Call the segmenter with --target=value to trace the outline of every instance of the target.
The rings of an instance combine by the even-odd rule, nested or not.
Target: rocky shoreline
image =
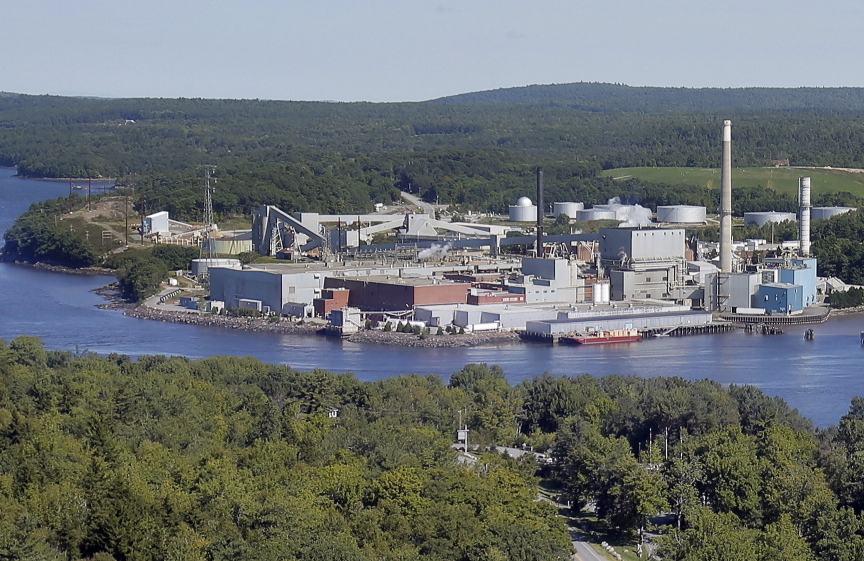
[[[384,332],[380,330],[363,330],[348,336],[347,341],[369,344],[378,344],[397,345],[409,347],[438,348],[474,347],[479,346],[501,345],[519,343],[521,339],[517,333],[506,331],[494,331],[456,335],[430,335],[426,336],[393,332]]]
[[[321,329],[322,325],[307,323],[297,323],[282,319],[237,317],[209,314],[204,314],[192,311],[184,312],[169,310],[161,310],[144,306],[138,306],[125,311],[124,315],[140,319],[224,328],[229,329],[239,329],[248,331],[287,334],[314,334]]]
[[[841,316],[861,314],[864,313],[864,306],[857,306],[855,307],[831,309],[831,316]]]
[[[323,335],[323,327],[321,323],[293,322],[283,318],[248,318],[167,310],[161,310],[144,306],[137,306],[125,310],[124,315],[140,319],[250,331],[294,335]],[[505,331],[458,335],[430,335],[426,336],[376,330],[363,330],[344,338],[350,342],[368,344],[380,344],[426,348],[458,348],[519,343],[520,339],[517,333]],[[114,303],[104,307],[119,308],[126,307],[121,304]]]
[[[113,276],[115,272],[109,269],[95,267],[81,268],[77,268],[59,265],[54,265],[43,262],[33,262],[21,260],[12,259],[8,260],[3,261],[9,263],[21,266],[61,273],[88,276],[93,276],[102,275]]]

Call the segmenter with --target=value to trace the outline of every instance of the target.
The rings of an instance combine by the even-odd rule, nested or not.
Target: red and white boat
[[[619,330],[601,331],[596,331],[583,334],[577,334],[560,337],[558,342],[565,343],[582,345],[599,344],[626,343],[635,342],[641,339],[642,335],[635,329],[617,329]]]

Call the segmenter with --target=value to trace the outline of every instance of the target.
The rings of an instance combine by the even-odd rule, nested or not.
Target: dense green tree
[[[749,561],[757,558],[759,547],[757,542],[758,534],[754,531],[745,528],[733,513],[714,513],[704,507],[693,512],[691,528],[675,533],[661,541],[660,554],[665,559],[680,561],[710,561],[721,559],[732,561]]]
[[[117,278],[118,286],[124,295],[134,301],[139,301],[156,293],[158,289],[158,285],[167,278],[168,269],[163,261],[152,258],[136,258],[127,263],[117,271]]]

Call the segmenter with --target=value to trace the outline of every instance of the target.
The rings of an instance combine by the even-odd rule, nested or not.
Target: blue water
[[[0,264],[0,338],[8,340],[22,334],[42,337],[48,348],[141,356],[145,354],[182,355],[197,359],[216,355],[254,356],[266,362],[286,364],[301,370],[320,368],[336,372],[354,372],[360,380],[372,380],[408,373],[434,373],[446,378],[471,361],[501,365],[512,384],[546,372],[558,375],[615,374],[646,376],[678,376],[692,380],[709,378],[725,384],[751,384],[784,399],[820,426],[834,424],[848,409],[851,397],[864,394],[864,377],[859,369],[864,357],[858,334],[864,327],[864,316],[846,316],[815,327],[816,340],[803,341],[804,327],[789,327],[784,335],[766,336],[735,333],[649,340],[629,345],[581,347],[552,347],[537,342],[467,349],[425,349],[364,345],[312,336],[285,336],[131,319],[119,312],[96,308],[104,299],[91,291],[114,280],[110,277],[60,274],[11,264]],[[68,183],[34,181],[15,178],[13,170],[0,169],[0,227],[4,230],[34,201],[68,194]]]

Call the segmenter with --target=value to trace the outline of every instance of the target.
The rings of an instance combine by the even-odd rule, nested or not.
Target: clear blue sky
[[[861,57],[864,52],[864,3],[857,0],[827,0],[803,3],[792,0],[654,0],[351,0],[5,0],[0,8],[0,90],[22,93],[119,97],[182,97],[360,101],[419,101],[453,94],[515,86],[587,81],[675,87],[816,86],[864,86]]]

